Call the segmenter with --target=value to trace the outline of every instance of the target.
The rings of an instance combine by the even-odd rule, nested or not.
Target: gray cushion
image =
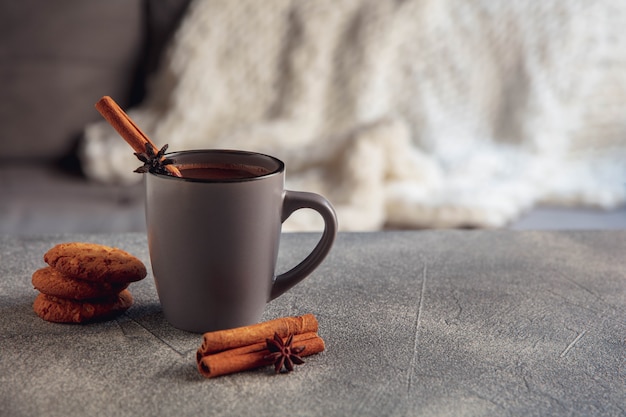
[[[86,123],[100,118],[93,105],[103,95],[112,95],[122,104],[127,103],[143,40],[142,13],[142,0],[59,0],[51,1],[29,0],[1,0],[0,5],[0,81],[2,85],[2,99],[0,103],[0,158],[53,158],[61,156],[71,148],[73,141]]]

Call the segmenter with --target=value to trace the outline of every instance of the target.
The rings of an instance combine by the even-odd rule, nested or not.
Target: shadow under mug
[[[151,265],[159,299],[166,319],[176,328],[199,333],[253,324],[259,321],[266,303],[276,298],[308,276],[323,260],[330,250],[337,234],[337,218],[331,205],[324,197],[313,193],[284,190],[285,164],[272,156],[250,152],[230,150],[193,150],[171,153],[167,155],[182,172],[184,177],[150,173],[146,175],[146,220]],[[309,208],[318,212],[324,220],[324,230],[318,243],[306,258],[290,270],[277,276],[275,272],[279,247],[282,223],[295,211],[302,208]]]

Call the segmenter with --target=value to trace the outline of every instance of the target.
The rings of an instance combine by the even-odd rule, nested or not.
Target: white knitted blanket
[[[613,207],[626,202],[626,1],[617,0],[479,0],[470,2],[458,0],[198,0],[193,2],[151,87],[147,101],[128,112],[159,146],[168,142],[171,150],[210,148],[238,148],[272,154],[287,162],[287,188],[322,193],[336,206],[341,230],[373,230],[385,227],[500,227],[538,203]],[[128,147],[104,121],[87,127],[81,156],[88,176],[106,182],[138,182],[141,176],[132,172],[139,164]],[[288,230],[319,229],[317,215],[306,211],[289,220]]]

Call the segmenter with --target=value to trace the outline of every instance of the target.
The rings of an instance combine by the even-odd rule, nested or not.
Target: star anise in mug
[[[293,334],[289,335],[285,342],[277,333],[275,333],[273,339],[266,339],[267,348],[271,354],[266,355],[264,359],[274,362],[275,372],[280,373],[284,366],[287,372],[293,371],[294,365],[299,365],[304,363],[303,359],[298,355],[306,348],[304,346],[294,347],[292,346],[293,338]]]
[[[133,171],[141,174],[147,172],[159,174],[164,174],[168,175],[168,172],[165,166],[174,163],[171,159],[163,157],[168,147],[166,143],[155,155],[154,148],[146,141],[145,148],[145,152],[135,152],[134,155],[145,164]]]

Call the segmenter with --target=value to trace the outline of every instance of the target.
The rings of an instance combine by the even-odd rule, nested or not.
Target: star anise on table
[[[154,149],[150,144],[146,142],[145,147],[145,152],[135,152],[134,155],[145,164],[133,171],[141,174],[147,172],[159,174],[169,174],[165,166],[174,163],[171,159],[163,157],[168,147],[166,143],[155,155]]]
[[[304,363],[304,361],[299,355],[305,348],[305,346],[292,347],[293,338],[293,334],[289,335],[285,342],[277,333],[275,333],[273,339],[266,339],[267,348],[271,354],[266,355],[265,359],[274,363],[275,371],[276,373],[280,373],[284,366],[286,372],[290,372],[294,370],[294,364],[299,365]]]

